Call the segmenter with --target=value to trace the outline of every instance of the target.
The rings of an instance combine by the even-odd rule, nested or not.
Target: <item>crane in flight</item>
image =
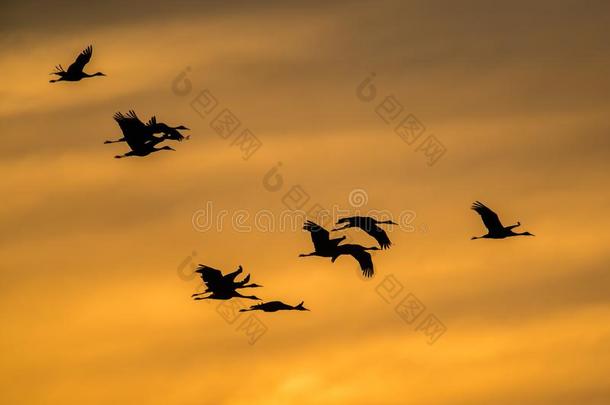
[[[299,257],[317,256],[322,257],[329,257],[333,263],[340,255],[347,255],[351,256],[359,263],[361,271],[365,277],[371,277],[374,273],[374,268],[371,255],[366,251],[371,250],[379,250],[379,247],[364,247],[360,245],[350,244],[340,245],[340,242],[344,240],[345,236],[335,239],[330,239],[328,231],[319,225],[311,221],[307,221],[302,228],[310,233],[314,247],[314,251],[307,254],[300,254]]]
[[[478,213],[481,217],[484,224],[488,231],[487,234],[480,236],[475,236],[471,238],[472,240],[481,238],[496,239],[501,239],[514,236],[535,236],[528,232],[516,233],[512,231],[512,229],[521,225],[519,221],[514,225],[506,226],[508,227],[503,226],[497,214],[479,201],[477,201],[472,205],[471,209]]]
[[[348,217],[342,218],[337,221],[337,225],[346,224],[341,228],[332,229],[332,231],[337,231],[353,227],[358,227],[374,238],[375,238],[382,250],[391,247],[391,242],[386,232],[377,225],[382,224],[386,224],[399,225],[390,220],[384,221],[379,221],[371,217],[354,216],[352,217]]]
[[[225,300],[233,298],[245,298],[249,299],[260,300],[260,298],[253,296],[245,296],[238,292],[237,289],[262,287],[263,286],[253,283],[248,284],[250,277],[249,273],[242,281],[235,281],[236,277],[244,271],[241,266],[234,272],[224,275],[220,270],[204,265],[200,264],[195,272],[199,274],[206,288],[203,292],[190,295],[196,300],[209,299],[214,299]],[[210,295],[204,297],[202,296],[209,293]]]
[[[59,78],[50,80],[49,83],[54,83],[60,81],[79,81],[84,78],[88,78],[98,76],[106,76],[103,72],[98,72],[91,74],[83,72],[84,67],[91,59],[93,51],[93,47],[90,45],[79,54],[74,62],[65,71],[61,64],[56,66],[56,71],[49,74],[59,76]]]
[[[177,129],[190,129],[181,125],[176,127],[171,127],[163,123],[157,123],[155,116],[152,116],[149,121],[145,124],[138,118],[134,110],[130,110],[128,114],[124,115],[120,113],[115,114],[115,116],[120,115],[123,120],[130,120],[132,121],[131,125],[138,127],[142,134],[146,136],[147,141],[155,141],[160,142],[164,140],[174,140],[181,141],[189,138],[187,135],[186,139]],[[114,140],[106,140],[104,144],[116,143],[121,142],[126,142],[126,138],[124,137]],[[159,137],[155,136],[155,134],[163,134]]]
[[[267,312],[273,312],[285,310],[310,311],[306,307],[305,309],[303,301],[296,306],[292,306],[284,303],[280,301],[269,301],[271,302],[266,302],[258,304],[253,305],[246,309],[243,308],[238,311],[241,312],[253,311],[257,310]]]
[[[138,156],[142,157],[161,150],[175,150],[169,146],[164,146],[157,149],[156,145],[164,140],[164,138],[155,136],[150,127],[143,123],[137,116],[132,109],[128,114],[124,115],[118,111],[113,117],[119,126],[124,136],[123,138],[131,150],[123,155],[116,155],[115,158],[121,158],[133,156]]]
[[[154,133],[161,133],[164,135],[165,139],[181,141],[185,139],[189,140],[190,136],[184,137],[178,130],[191,130],[183,125],[172,127],[162,122],[157,122],[156,116],[152,116],[147,125],[151,127]]]

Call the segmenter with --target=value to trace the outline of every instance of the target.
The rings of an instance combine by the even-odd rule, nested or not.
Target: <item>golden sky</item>
[[[2,131],[0,228],[1,304],[1,404],[344,404],[606,404],[610,402],[610,256],[609,125],[610,89],[610,4],[602,1],[490,2],[486,1],[222,2],[42,2],[26,0],[2,6],[0,36],[0,127]],[[296,185],[306,194],[304,210],[319,206],[364,213],[379,209],[410,220],[389,232],[393,248],[374,254],[377,277],[363,281],[351,259],[297,258],[313,249],[308,235],[297,224],[281,230],[278,222]],[[252,291],[262,298],[296,304],[302,300],[311,312],[246,313],[235,319],[229,307],[189,299],[199,282],[188,274],[197,262],[231,272],[241,264],[263,288]],[[145,158],[112,159],[127,150],[125,144],[103,145],[104,140],[122,135],[111,115],[131,109],[173,125],[188,125],[192,139]],[[486,233],[478,216],[468,208],[475,199],[487,203],[507,225],[518,222],[537,237],[470,241],[471,236]],[[108,74],[76,83],[47,83],[56,64],[68,65],[90,43],[95,49],[86,71]],[[242,124],[227,140],[210,127],[215,116],[226,107]],[[395,126],[411,113],[426,129],[411,145],[395,133]],[[396,312],[401,301],[415,296],[426,309],[410,323]],[[219,102],[215,110],[202,118],[190,104],[205,90]],[[236,139],[247,128],[262,144],[246,161]],[[432,134],[446,151],[433,166],[420,146]],[[427,319],[438,319],[445,329],[441,336],[428,336],[420,325]],[[373,73],[374,99],[366,102],[356,88]],[[378,107],[390,99],[400,104],[398,114],[389,118]],[[371,247],[375,242],[359,230],[345,232],[357,242]],[[237,216],[244,222],[238,228],[230,223]],[[264,226],[264,218],[274,218],[274,226]],[[355,207],[354,194],[366,197]]]

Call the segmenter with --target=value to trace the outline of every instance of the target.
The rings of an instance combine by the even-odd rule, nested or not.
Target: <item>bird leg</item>
[[[257,297],[252,295],[253,296],[246,296],[238,293],[237,296],[241,298],[256,300],[261,300],[261,299]]]
[[[299,257],[306,257],[310,256],[315,255],[315,252],[311,252],[313,253],[304,254],[300,254]]]
[[[330,231],[339,231],[344,229],[349,228],[349,224],[341,228],[335,228]]]
[[[125,138],[124,137],[116,140],[108,140],[104,141],[104,144],[107,144],[121,142],[125,142]]]
[[[521,225],[520,222],[517,222],[517,224],[506,227],[507,230],[512,230],[512,229]]]
[[[259,285],[254,283],[252,284],[247,284],[240,287],[238,288],[253,288],[262,287],[262,285]]]

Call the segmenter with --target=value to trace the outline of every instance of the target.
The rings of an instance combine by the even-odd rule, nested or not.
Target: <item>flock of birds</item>
[[[145,124],[139,119],[134,111],[131,110],[125,115],[117,111],[113,117],[118,124],[123,134],[122,138],[115,140],[105,140],[105,144],[121,142],[126,142],[131,150],[121,155],[115,155],[118,159],[131,156],[146,156],[151,153],[163,150],[168,150],[175,151],[172,147],[166,145],[157,149],[156,145],[166,140],[173,140],[180,141],[190,138],[182,135],[178,130],[186,130],[190,129],[182,125],[171,127],[164,123],[158,123],[155,116],[151,117],[149,121]],[[162,134],[156,137],[155,134]]]
[[[143,157],[155,152],[166,150],[174,151],[173,147],[167,146],[157,147],[158,144],[164,141],[169,140],[181,141],[190,138],[182,135],[179,131],[190,129],[182,125],[172,127],[164,123],[157,121],[155,116],[151,117],[146,124],[139,119],[134,111],[130,110],[127,114],[117,112],[113,117],[119,126],[123,134],[123,137],[114,141],[110,140],[105,141],[105,144],[121,142],[125,142],[131,150],[121,155],[116,155],[115,158],[121,158],[133,156]],[[79,81],[85,78],[89,78],[99,76],[106,76],[103,72],[98,72],[91,74],[85,73],[83,70],[86,64],[90,61],[93,54],[93,47],[90,45],[78,55],[75,61],[65,71],[61,64],[56,66],[56,71],[49,73],[60,78],[50,80],[51,83],[62,81]]]
[[[307,220],[302,228],[310,233],[314,251],[310,253],[299,254],[299,257],[317,256],[331,259],[333,263],[341,256],[350,256],[358,262],[362,273],[366,277],[372,277],[374,273],[374,265],[370,251],[389,249],[392,244],[385,230],[378,226],[383,224],[398,225],[391,221],[379,221],[371,217],[353,216],[339,219],[336,225],[340,226],[329,231],[312,221]],[[137,156],[142,157],[161,150],[175,150],[169,146],[156,147],[163,141],[182,141],[189,138],[182,135],[180,131],[190,129],[182,125],[173,127],[158,121],[153,115],[146,124],[139,119],[134,111],[130,110],[127,114],[118,112],[113,116],[124,136],[115,140],[106,140],[105,144],[125,142],[131,150],[114,158]],[[194,300],[212,299],[217,300],[225,300],[239,298],[263,301],[254,295],[243,295],[238,289],[263,287],[255,283],[250,283],[250,273],[240,281],[235,280],[244,271],[240,265],[235,272],[224,274],[217,269],[201,264],[195,271],[201,277],[205,290],[191,295]],[[496,213],[478,200],[470,208],[479,214],[488,232],[484,235],[471,237],[474,239],[501,239],[517,236],[535,236],[528,232],[517,233],[512,230],[521,225],[520,222],[509,226],[503,226]],[[88,46],[66,70],[59,64],[51,74],[59,77],[49,82],[70,81],[78,81],[82,79],[106,75],[101,72],[90,74],[83,72],[84,67],[91,59],[93,52],[92,46]],[[366,247],[356,244],[340,244],[346,237],[331,238],[330,233],[344,230],[350,228],[359,228],[375,239],[379,246]],[[285,310],[308,311],[303,302],[293,306],[277,301],[267,301],[239,310],[273,312]]]

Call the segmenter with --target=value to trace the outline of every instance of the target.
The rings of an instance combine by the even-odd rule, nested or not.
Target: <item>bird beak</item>
[[[392,221],[390,223],[393,225],[398,225],[398,224]]]

